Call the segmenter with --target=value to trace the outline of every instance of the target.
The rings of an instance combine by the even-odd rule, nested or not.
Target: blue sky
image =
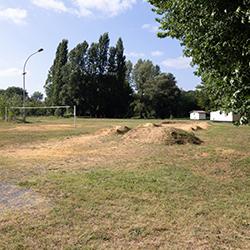
[[[30,94],[38,90],[44,92],[43,86],[47,76],[48,70],[52,64],[57,46],[60,41],[65,38],[69,40],[69,50],[80,42],[86,40],[90,43],[98,40],[99,36],[105,32],[109,32],[111,40],[111,44],[114,45],[119,37],[122,37],[124,43],[126,55],[132,62],[136,62],[140,58],[149,59],[158,64],[164,72],[172,72],[176,77],[178,86],[186,90],[193,89],[201,81],[193,73],[194,69],[189,66],[189,58],[182,58],[182,49],[178,41],[173,39],[159,39],[156,34],[158,24],[155,22],[155,15],[151,10],[151,6],[145,0],[17,0],[0,0],[0,35],[1,39],[0,54],[0,89],[4,89],[10,86],[17,86],[22,87],[22,69],[25,59],[32,53],[40,48],[44,48],[44,52],[38,54],[31,58],[27,66],[27,89]]]

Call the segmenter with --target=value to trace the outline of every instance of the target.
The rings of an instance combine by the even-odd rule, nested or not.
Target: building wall
[[[203,113],[194,112],[190,113],[190,119],[193,120],[205,120],[206,118],[206,114],[204,113]]]
[[[230,122],[238,121],[240,118],[241,117],[237,114],[234,114],[231,112],[227,114],[225,112],[215,111],[210,113],[210,120],[213,121]]]

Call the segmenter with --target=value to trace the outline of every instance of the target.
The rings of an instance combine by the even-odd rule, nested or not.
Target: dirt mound
[[[201,144],[202,142],[201,140],[192,133],[188,132],[184,130],[171,127],[142,127],[140,126],[130,131],[125,135],[124,136],[124,140],[127,141],[131,141],[143,143],[152,143],[169,145],[180,144],[188,144],[186,143],[195,144]]]
[[[168,124],[176,124],[178,122],[172,121],[164,121],[160,123],[163,125]]]
[[[120,134],[124,134],[130,131],[131,129],[129,127],[125,126],[121,126],[116,128],[116,133]]]
[[[193,126],[191,129],[194,131],[203,130],[203,128],[199,126]]]
[[[170,122],[166,121],[161,123],[161,126],[168,128],[172,128],[181,129],[189,132],[201,130],[209,128],[208,127],[208,123],[206,122],[190,122],[186,121],[178,122]]]
[[[125,126],[116,126],[114,127],[105,129],[101,129],[96,132],[95,135],[100,136],[107,136],[114,135],[116,134],[121,135],[125,134],[131,130],[129,127]]]
[[[161,124],[150,123],[147,123],[140,125],[137,127],[147,128],[150,127],[148,128],[157,127],[161,127]]]

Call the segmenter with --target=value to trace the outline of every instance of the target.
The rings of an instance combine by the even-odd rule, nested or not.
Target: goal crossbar
[[[40,106],[38,107],[10,107],[10,109],[51,109],[66,108],[70,108],[70,106]]]

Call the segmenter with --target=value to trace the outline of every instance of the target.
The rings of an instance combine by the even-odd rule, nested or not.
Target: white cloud
[[[32,3],[37,6],[42,8],[46,9],[50,10],[48,9],[58,12],[66,12],[70,11],[68,9],[62,1],[58,0],[31,0]]]
[[[140,52],[130,52],[126,53],[127,58],[128,57],[137,58],[145,57],[145,54]]]
[[[142,27],[142,29],[148,30],[149,32],[156,33],[158,30],[158,26],[157,26],[150,24],[143,24]]]
[[[14,22],[16,24],[24,24],[27,17],[27,11],[25,9],[13,8],[8,8],[4,9],[0,9],[0,19]]]
[[[181,57],[173,58],[169,58],[163,61],[162,64],[164,66],[168,68],[179,69],[186,69],[191,68],[190,64],[191,62],[191,58],[186,58],[188,57],[179,56]]]
[[[156,57],[162,56],[164,53],[161,51],[155,50],[157,51],[152,51],[151,54],[151,56]]]
[[[110,17],[115,16],[131,8],[137,1],[138,0],[68,0],[72,4],[71,8],[67,7],[64,2],[63,0],[31,0],[32,3],[38,7],[56,11],[59,12],[66,12],[80,16],[95,16],[93,17],[105,16]]]
[[[8,77],[21,76],[22,72],[22,70],[17,68],[9,68],[5,69],[0,69],[0,77]]]
[[[101,14],[102,15],[108,16],[110,17],[115,16],[125,11],[133,6],[137,1],[138,0],[72,0],[74,4],[78,7],[79,11],[79,15],[84,16],[88,15],[92,15],[96,16]]]

